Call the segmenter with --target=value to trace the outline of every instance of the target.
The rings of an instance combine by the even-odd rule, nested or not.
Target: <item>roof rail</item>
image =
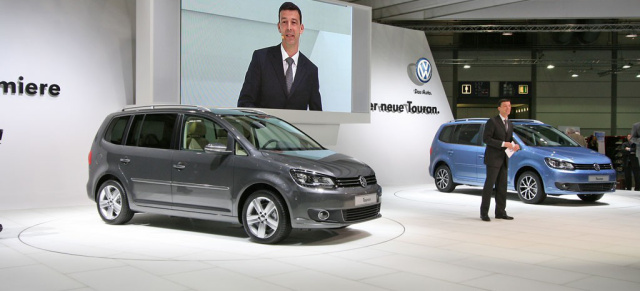
[[[124,111],[131,111],[135,110],[154,109],[166,108],[173,109],[194,109],[202,111],[210,112],[212,111],[208,108],[198,105],[191,105],[169,104],[159,104],[157,105],[139,105],[127,106],[121,110]]]
[[[466,121],[481,120],[488,120],[488,118],[464,118],[460,119],[456,119],[452,121]]]
[[[216,109],[227,110],[236,110],[248,113],[254,113],[258,114],[269,115],[269,114],[263,111],[256,109],[252,108],[240,107],[216,107]]]
[[[544,123],[538,120],[532,119],[510,119],[510,121],[515,122],[513,121],[518,122],[524,122],[539,123],[543,124]]]

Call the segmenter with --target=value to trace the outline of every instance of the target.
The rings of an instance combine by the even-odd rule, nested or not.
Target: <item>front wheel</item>
[[[541,179],[537,173],[531,171],[527,171],[520,175],[517,181],[516,188],[520,198],[524,203],[531,204],[538,204],[543,202],[547,196],[544,190],[544,187]]]
[[[582,200],[586,202],[594,202],[599,200],[605,195],[603,194],[578,194],[577,196]]]
[[[130,210],[126,194],[124,188],[116,181],[110,180],[105,182],[100,186],[97,199],[97,208],[102,220],[109,224],[123,224],[129,221],[133,217],[134,212]]]
[[[435,174],[435,183],[438,190],[442,192],[452,192],[456,186],[453,182],[450,168],[445,165],[441,165],[436,169]]]
[[[268,190],[258,190],[250,195],[244,204],[243,208],[242,217],[244,228],[247,233],[253,241],[265,244],[274,244],[286,238],[291,231],[291,227],[289,215],[285,204],[280,197]]]

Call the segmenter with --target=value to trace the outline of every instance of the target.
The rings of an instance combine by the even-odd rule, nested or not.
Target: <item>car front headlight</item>
[[[335,188],[335,182],[333,178],[328,176],[312,172],[294,169],[290,171],[290,173],[293,179],[298,185],[306,187],[319,188]]]
[[[570,170],[574,170],[575,168],[573,164],[573,163],[566,161],[561,160],[547,157],[545,160],[546,164],[550,167],[555,169]]]

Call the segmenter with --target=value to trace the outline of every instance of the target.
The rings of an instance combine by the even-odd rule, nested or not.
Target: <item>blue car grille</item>
[[[350,178],[338,178],[336,179],[336,183],[337,187],[362,187],[359,180],[359,177],[354,177]],[[373,185],[377,184],[377,180],[374,174],[370,176],[365,176],[366,182],[367,180],[367,185]]]
[[[574,164],[575,169],[578,170],[595,170],[595,164]],[[598,164],[598,165],[601,171],[602,170],[612,169],[612,165],[610,164]]]

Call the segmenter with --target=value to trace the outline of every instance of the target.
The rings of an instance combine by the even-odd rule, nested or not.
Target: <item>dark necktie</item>
[[[287,62],[288,66],[285,76],[286,78],[286,82],[287,92],[289,95],[293,81],[293,73],[292,69],[293,59],[290,57],[289,57],[284,60]]]
[[[505,131],[508,131],[508,127],[506,119],[504,120],[503,120],[505,128]]]

